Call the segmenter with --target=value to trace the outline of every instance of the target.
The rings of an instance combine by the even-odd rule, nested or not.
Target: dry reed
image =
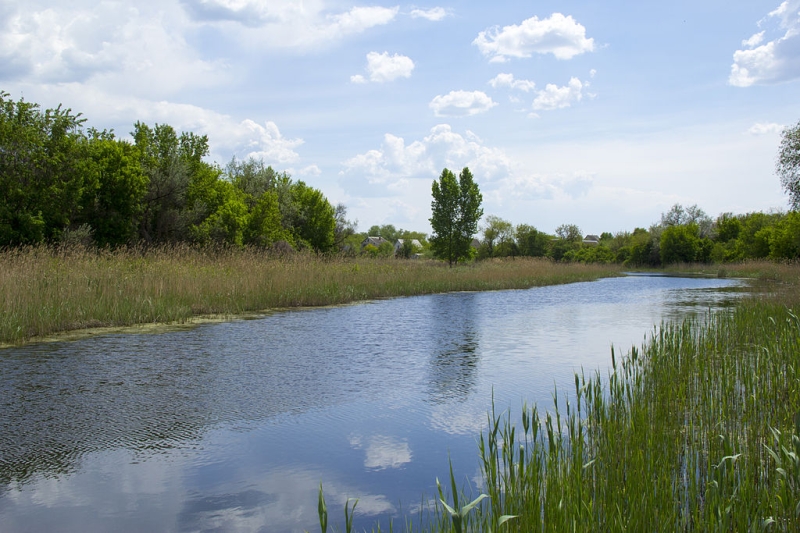
[[[60,332],[89,328],[154,323],[181,323],[203,315],[232,315],[269,309],[338,304],[383,297],[404,296],[456,291],[510,289],[591,280],[618,273],[614,266],[557,264],[543,259],[522,259],[484,262],[451,268],[437,261],[329,257],[301,254],[278,257],[257,249],[231,249],[211,250],[180,245],[146,250],[135,248],[112,251],[99,251],[81,248],[57,249],[42,247],[6,250],[0,253],[0,343],[16,344]]]

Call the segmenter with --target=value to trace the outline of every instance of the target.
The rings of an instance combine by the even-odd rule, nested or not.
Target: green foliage
[[[668,212],[662,213],[660,226],[664,227],[694,224],[698,227],[698,235],[701,237],[707,237],[711,232],[713,224],[709,216],[700,208],[696,204],[685,208],[680,204],[675,204]]]
[[[394,245],[388,241],[383,241],[377,248],[377,256],[386,258],[394,256]]]
[[[742,228],[742,223],[739,217],[735,217],[732,213],[722,213],[715,221],[716,240],[720,243],[726,243],[738,238]]]
[[[544,232],[538,231],[535,227],[525,224],[521,224],[517,226],[515,231],[517,248],[520,255],[531,257],[544,257],[548,252],[552,237]]]
[[[400,238],[400,231],[397,230],[394,225],[390,224],[384,225],[375,225],[371,226],[367,232],[368,236],[378,236],[382,237],[393,244],[397,239]]]
[[[782,186],[789,196],[789,200],[792,210],[800,210],[800,120],[798,123],[784,129],[781,135],[781,141],[776,164],[776,174],[779,176]]]
[[[38,104],[10,100],[8,93],[0,92],[0,210],[0,246],[38,243],[45,240],[56,241],[63,231],[80,218],[84,194],[95,187],[92,173],[86,170],[86,137],[82,130],[83,118],[60,106],[55,109],[41,110]]]
[[[416,239],[406,238],[405,239],[401,239],[402,241],[396,253],[396,257],[407,259],[409,259],[422,252],[424,250],[420,247],[415,245],[413,241]]]
[[[660,244],[660,256],[662,264],[669,264],[683,262],[693,262],[697,260],[701,252],[699,230],[697,224],[673,225],[666,227],[661,235]]]
[[[203,244],[211,243],[236,245],[240,246],[244,244],[245,233],[254,227],[250,225],[251,218],[245,200],[244,195],[228,182],[220,181],[211,189],[215,192],[211,206],[212,212],[200,222],[191,226],[190,231],[194,240]],[[248,237],[252,237],[252,233],[248,233]]]
[[[186,133],[179,137],[172,126],[157,123],[153,128],[141,122],[137,122],[132,133],[141,158],[141,165],[149,180],[148,192],[145,196],[143,214],[140,225],[140,238],[147,242],[174,242],[189,238],[189,222],[182,214],[187,202],[187,193],[191,179],[192,166],[189,161],[191,156],[196,156],[199,148],[195,139],[186,139]],[[188,154],[183,152],[183,144],[192,151]]]
[[[562,240],[573,242],[577,243],[582,241],[582,234],[581,230],[577,225],[573,224],[562,224],[556,228],[555,233],[558,238]]]
[[[346,241],[350,236],[355,234],[357,223],[356,221],[351,221],[347,219],[347,209],[345,205],[339,202],[334,209],[335,226],[334,233],[334,239],[336,248],[341,251],[345,250]]]
[[[615,262],[616,258],[616,254],[612,251],[610,247],[603,245],[586,245],[576,249],[570,250],[563,255],[562,260],[567,261],[572,261],[586,263],[591,263],[610,264]]]
[[[279,210],[277,193],[273,191],[268,191],[261,194],[261,195],[251,209],[249,219],[245,228],[243,237],[245,245],[253,245],[261,247],[268,247],[279,241],[284,241],[291,244],[293,240],[290,232],[283,228],[281,224],[281,215]]]
[[[481,248],[479,250],[478,258],[489,257],[502,257],[512,255],[516,255],[517,250],[516,243],[514,243],[514,231],[511,223],[495,215],[488,215],[485,220],[483,230],[483,239]]]
[[[242,161],[238,160],[234,157],[228,164],[225,169],[225,173],[228,179],[253,202],[257,201],[265,192],[274,190],[278,179],[289,179],[286,173],[278,173],[273,170],[271,166],[265,165],[264,161],[252,158]]]
[[[435,256],[448,261],[450,266],[471,256],[471,241],[477,230],[478,223],[483,213],[481,206],[482,196],[468,168],[464,167],[457,182],[454,174],[445,167],[438,181],[434,180],[432,187],[432,215],[430,219],[433,234],[430,240],[431,248]]]
[[[741,216],[741,228],[735,245],[732,259],[740,260],[743,259],[758,259],[768,257],[770,252],[770,245],[769,240],[771,236],[771,227],[777,223],[781,216],[776,214],[767,214],[759,212],[755,212]]]
[[[774,225],[769,236],[769,242],[770,250],[769,257],[775,259],[795,259],[800,258],[800,212],[796,211],[792,211]]]
[[[296,242],[306,244],[318,252],[331,252],[335,247],[335,231],[336,227],[335,210],[320,191],[306,185],[302,180],[292,184],[290,188],[291,199],[293,206],[293,219],[291,227]]]
[[[94,241],[100,246],[115,246],[135,242],[140,215],[143,207],[142,202],[148,189],[148,178],[142,170],[138,150],[127,142],[114,139],[112,134],[94,132],[88,144],[88,154],[91,163],[89,167],[94,176],[95,187],[91,194],[86,194],[84,200],[84,211],[81,218],[93,228]]]

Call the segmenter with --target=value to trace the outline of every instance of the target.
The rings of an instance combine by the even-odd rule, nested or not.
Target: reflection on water
[[[432,307],[433,316],[438,317],[433,326],[443,329],[446,334],[438,334],[432,337],[436,342],[431,353],[428,388],[428,398],[431,403],[438,404],[463,401],[475,387],[480,356],[478,349],[480,337],[478,331],[478,316],[480,312],[479,293],[457,293],[435,298]]]
[[[356,449],[365,449],[365,454],[364,467],[370,469],[376,469],[397,468],[411,461],[412,457],[411,451],[407,442],[390,436],[380,435],[374,435],[365,439],[359,435],[353,435],[350,440],[351,446]]]
[[[257,320],[240,321],[154,335],[112,335],[72,342],[39,345],[0,351],[0,523],[2,531],[292,531],[315,530],[318,483],[323,482],[332,518],[350,497],[359,497],[357,527],[369,528],[375,520],[403,514],[419,502],[422,493],[434,494],[436,477],[446,477],[448,455],[462,480],[474,477],[477,466],[475,440],[494,398],[498,409],[518,409],[524,400],[549,406],[554,384],[562,390],[571,387],[573,371],[607,369],[611,344],[623,349],[641,343],[656,323],[724,307],[740,295],[735,281],[638,276],[519,291],[450,294],[386,300],[342,307],[274,313]]]

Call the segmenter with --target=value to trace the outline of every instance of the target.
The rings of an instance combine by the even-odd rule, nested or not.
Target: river
[[[549,409],[554,388],[566,393],[573,387],[574,371],[607,375],[612,344],[619,354],[641,344],[659,323],[724,308],[743,294],[741,281],[635,275],[592,282],[510,291],[455,293],[372,301],[345,306],[273,312],[258,318],[205,325],[161,333],[124,333],[0,350],[0,528],[1,532],[318,531],[317,490],[323,483],[332,524],[343,525],[343,507],[348,498],[358,498],[356,527],[370,529],[379,519],[384,529],[392,517],[396,526],[417,513],[424,499],[435,495],[435,478],[448,479],[448,457],[461,483],[472,484],[479,478],[477,441],[494,398],[495,408],[518,413],[524,401]]]

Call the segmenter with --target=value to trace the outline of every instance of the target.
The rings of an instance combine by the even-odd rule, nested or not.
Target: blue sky
[[[63,103],[88,117],[88,125],[127,137],[136,120],[209,135],[213,160],[221,164],[252,155],[322,190],[333,203],[344,203],[362,231],[376,223],[429,232],[431,182],[447,167],[456,171],[469,165],[483,193],[485,213],[550,232],[561,223],[577,223],[585,233],[615,232],[651,225],[674,203],[697,204],[711,215],[786,208],[787,202],[773,170],[782,128],[800,121],[800,0],[764,2],[721,1],[653,3],[577,1],[392,3],[379,0],[356,3],[333,0],[171,0],[107,1],[5,0],[0,3],[0,90],[51,107]]]

